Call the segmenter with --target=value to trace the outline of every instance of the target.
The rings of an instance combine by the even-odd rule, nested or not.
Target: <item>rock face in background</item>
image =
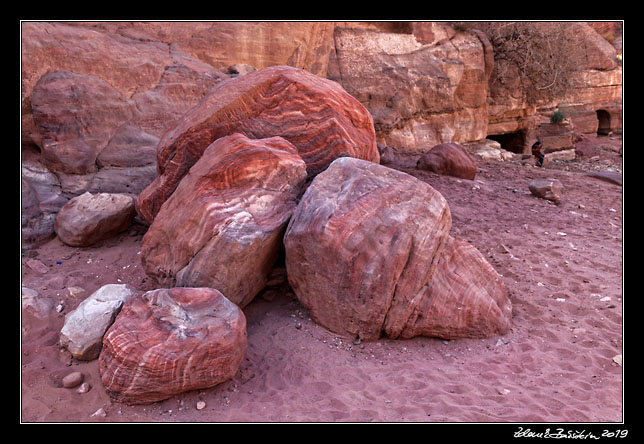
[[[69,71],[62,70],[48,73],[41,77],[33,89],[32,102],[33,118],[40,135],[43,158],[50,170],[73,174],[84,174],[96,171],[96,160],[98,155],[111,139],[118,128],[132,117],[134,104],[128,102],[108,83],[97,77],[73,73]]]
[[[42,211],[38,215],[31,211],[28,218],[23,218],[23,247],[36,246],[54,235],[53,224],[57,212],[68,199],[86,192],[131,193],[137,194],[154,179],[156,172],[156,147],[159,137],[202,97],[211,86],[227,77],[212,67],[158,40],[140,38],[128,33],[111,32],[97,24],[30,22],[23,22],[21,26],[23,178],[36,193],[29,200]]]
[[[489,83],[495,65],[493,49],[485,34],[475,29],[465,32],[443,22],[25,22],[21,23],[23,177],[23,246],[30,247],[52,238],[55,215],[66,200],[86,192],[139,193],[157,176],[155,147],[166,132],[177,126],[185,113],[198,103],[212,87],[227,79],[270,66],[289,65],[334,80],[363,104],[374,119],[377,141],[384,147],[400,151],[425,152],[436,144],[454,142],[467,144],[493,138],[506,150],[526,153],[547,122],[538,108],[521,102],[511,81]],[[568,129],[578,134],[595,133],[608,134],[621,128],[622,69],[615,60],[621,53],[621,22],[571,22],[567,23],[569,38],[579,42],[580,68],[577,87],[557,103],[541,105],[548,112],[558,107],[569,119]]]
[[[306,177],[306,165],[293,145],[280,137],[252,140],[238,133],[218,139],[212,143],[180,182],[176,190],[164,204],[143,239],[141,250],[141,260],[146,272],[165,286],[209,287],[218,289],[231,301],[244,308],[264,286],[272,267],[282,250],[282,237],[289,219],[295,209],[297,199]]]
[[[400,151],[423,152],[440,143],[473,141],[485,138],[487,131],[487,73],[491,69],[484,44],[476,34],[456,32],[449,25],[429,22],[415,24],[402,32],[384,32],[380,30],[336,27],[334,34],[335,51],[330,62],[329,77],[341,83],[345,89],[363,103],[373,116],[379,142]]]
[[[32,89],[46,72],[64,70],[81,75],[94,76],[108,83],[126,100],[132,99],[136,105],[150,108],[156,103],[158,112],[156,119],[147,112],[135,113],[134,119],[143,123],[139,125],[142,130],[158,137],[203,96],[208,88],[225,77],[211,66],[170,47],[168,43],[153,39],[146,39],[131,34],[115,32],[102,28],[102,24],[22,22],[22,85],[23,143],[40,144],[40,137],[33,124],[31,112]],[[135,29],[137,24],[131,23],[130,28]]]
[[[103,347],[99,357],[99,370],[102,382],[112,399],[129,404],[141,404],[155,402],[186,391],[211,387],[229,379],[237,372],[245,354],[247,346],[246,322],[243,312],[216,290],[207,288],[172,288],[155,290],[132,298],[125,304],[116,319],[103,338]]]
[[[577,22],[567,22],[563,31],[570,41],[576,42],[577,51],[569,56],[576,58],[579,70],[575,75],[576,88],[570,90],[566,97],[562,97],[553,103],[543,103],[538,106],[525,104],[517,87],[516,73],[511,70],[500,80],[488,86],[488,136],[514,136],[514,140],[498,138],[509,145],[512,151],[528,153],[532,144],[539,138],[544,130],[541,125],[548,122],[541,114],[539,108],[546,110],[560,109],[570,121],[568,125],[578,134],[598,133],[602,112],[606,112],[609,128],[607,132],[621,129],[622,69],[616,60],[621,51],[621,46],[613,46],[593,28],[593,23]],[[547,21],[538,25],[545,29],[553,25]],[[501,64],[494,68],[498,70],[508,69]]]
[[[510,326],[511,306],[501,279],[475,248],[450,241],[451,216],[446,201],[435,189],[414,177],[386,167],[357,159],[343,158],[333,162],[327,170],[317,176],[306,191],[289,224],[284,239],[288,279],[297,297],[315,322],[342,336],[370,340],[377,339],[382,335],[394,338],[423,335],[448,337],[467,336],[479,337],[507,332]]]
[[[150,222],[154,219],[162,204],[170,196],[185,173],[199,159],[206,148],[217,139],[237,132],[252,138],[266,138],[278,135],[293,144],[306,164],[309,175],[313,175],[324,169],[337,157],[350,156],[378,162],[379,158],[371,116],[365,108],[336,83],[319,77],[300,69],[284,66],[266,68],[222,83],[214,87],[200,103],[184,115],[180,123],[163,136],[158,146],[157,165],[159,176],[137,198],[137,210],[141,216]]]
[[[326,74],[328,57],[334,25],[334,22],[122,22],[82,23],[76,25],[103,31],[110,34],[141,42],[163,43],[173,52],[182,54],[211,66],[220,71],[225,71],[229,66],[241,63],[253,66],[259,69],[276,65],[287,65],[304,69],[322,77]]]

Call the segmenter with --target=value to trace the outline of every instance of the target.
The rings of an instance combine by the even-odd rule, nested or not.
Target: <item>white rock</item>
[[[66,316],[64,325],[60,333],[60,345],[68,350],[76,359],[85,360],[92,360],[97,358],[101,349],[103,336],[116,317],[124,302],[135,294],[126,284],[109,284],[102,287],[86,299],[74,310]]]
[[[80,287],[76,287],[72,286],[73,287],[67,287],[68,292],[70,297],[75,298],[82,296],[85,291],[84,289]]]
[[[80,386],[76,391],[77,393],[81,394],[86,393],[91,389],[91,385],[87,382],[83,382]]]
[[[89,416],[94,417],[106,417],[107,415],[104,409],[103,408],[99,408],[98,410],[91,415]]]

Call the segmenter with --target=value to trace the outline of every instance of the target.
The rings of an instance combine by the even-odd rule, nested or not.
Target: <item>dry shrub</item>
[[[490,80],[490,88],[501,85],[512,88],[516,87],[527,104],[538,104],[551,101],[565,96],[574,86],[574,74],[580,64],[577,59],[576,40],[570,33],[568,23],[564,22],[459,22],[455,24],[456,29],[465,30],[479,29],[486,34],[494,50],[495,69]]]

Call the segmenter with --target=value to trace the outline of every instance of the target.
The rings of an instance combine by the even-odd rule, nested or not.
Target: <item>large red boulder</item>
[[[284,238],[288,279],[297,297],[316,322],[340,335],[370,340],[377,339],[383,332],[389,337],[398,337],[404,326],[405,319],[410,315],[411,301],[433,275],[451,226],[451,215],[446,201],[439,192],[427,184],[407,174],[374,163],[343,157],[333,162],[327,170],[317,176],[306,191],[293,216]]]
[[[284,66],[274,66],[216,84],[199,104],[186,113],[180,123],[161,138],[157,154],[158,177],[139,196],[136,209],[142,217],[151,222],[159,211],[163,203],[174,191],[181,179],[211,143],[220,138],[236,132],[255,139],[279,136],[293,144],[306,164],[308,175],[314,175],[323,170],[337,157],[348,156],[379,162],[372,117],[364,106],[335,82],[319,77],[301,69]]]
[[[242,311],[216,290],[207,288],[173,288],[153,290],[128,300],[103,339],[103,347],[99,356],[99,370],[102,383],[112,399],[129,404],[143,404],[162,400],[186,391],[211,387],[232,378],[238,370],[244,357],[247,346],[246,319]]]
[[[297,297],[316,322],[341,336],[372,340],[384,335],[392,338],[409,337],[418,335],[452,337],[462,336],[479,337],[507,332],[512,310],[505,288],[497,273],[475,248],[450,239],[451,216],[447,203],[440,193],[429,185],[407,174],[376,164],[356,159],[343,158],[337,160],[315,178],[303,196],[289,224],[284,238],[288,279]]]
[[[306,177],[306,166],[293,145],[280,137],[253,140],[238,133],[218,139],[210,145],[181,181],[175,191],[161,208],[142,241],[141,258],[145,271],[163,285],[218,288],[229,300],[243,307],[263,288],[273,265],[282,250],[282,237],[288,221],[296,206],[296,201]]]

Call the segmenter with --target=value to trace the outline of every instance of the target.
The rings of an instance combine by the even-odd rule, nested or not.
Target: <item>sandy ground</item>
[[[430,183],[448,199],[453,219],[452,235],[476,246],[503,277],[513,304],[513,329],[502,337],[445,341],[439,339],[383,340],[358,344],[337,337],[312,322],[289,289],[260,295],[246,308],[249,347],[245,359],[235,378],[210,389],[189,392],[155,404],[132,406],[111,402],[101,383],[97,361],[75,361],[57,345],[65,314],[105,283],[126,283],[143,292],[156,287],[142,270],[138,253],[145,227],[136,223],[127,231],[93,248],[71,248],[56,238],[22,256],[22,283],[63,307],[43,321],[22,311],[21,378],[21,422],[402,422],[619,422],[623,420],[623,368],[617,356],[623,354],[623,228],[622,187],[583,175],[586,170],[621,169],[621,156],[600,144],[621,145],[621,141],[590,138],[579,144],[582,160],[554,163],[544,170],[515,162],[479,161],[476,181],[467,181],[414,170],[414,159],[402,159],[397,168]],[[564,203],[557,205],[529,194],[528,183],[538,177],[557,177],[565,187]],[[61,378],[73,371],[81,371],[92,389],[83,394],[61,386]],[[33,270],[25,262],[32,258],[47,265],[44,273]],[[197,409],[197,402],[205,401],[205,408]],[[91,416],[102,408],[106,415]]]

